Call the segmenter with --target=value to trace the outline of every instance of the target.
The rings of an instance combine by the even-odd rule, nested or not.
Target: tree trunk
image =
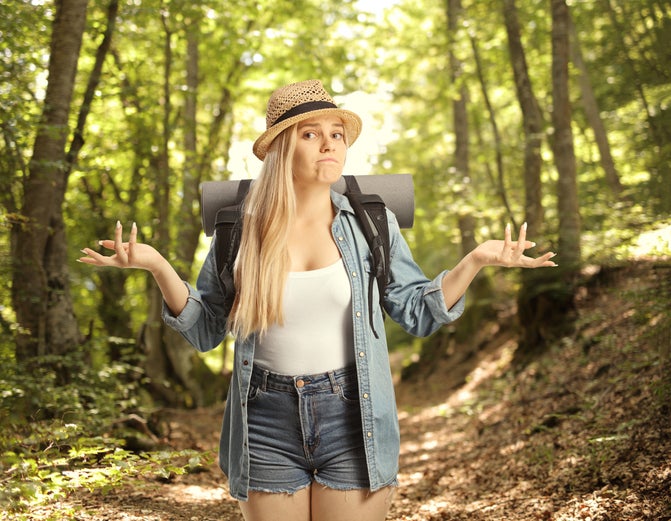
[[[172,130],[170,121],[172,116],[171,87],[172,53],[172,33],[168,25],[167,13],[161,13],[163,24],[165,30],[163,52],[164,67],[163,86],[161,101],[163,116],[161,120],[161,143],[157,157],[153,158],[151,171],[155,177],[154,207],[156,211],[156,224],[152,241],[155,246],[166,258],[170,258],[169,220],[170,216],[170,182],[169,145]],[[161,293],[152,279],[148,276],[148,312],[141,340],[146,356],[145,369],[150,379],[153,392],[165,403],[171,405],[182,405],[186,400],[174,385],[172,368],[164,344],[167,326],[163,323],[161,315],[163,302]]]
[[[571,38],[571,53],[573,63],[578,71],[583,105],[587,120],[593,131],[600,155],[601,164],[605,174],[606,182],[615,196],[619,195],[623,188],[613,159],[607,133],[600,115],[598,103],[593,91],[588,71],[583,59],[578,33],[570,17],[569,23]]]
[[[563,265],[562,270],[570,273],[578,269],[581,259],[580,230],[580,219],[578,199],[577,177],[572,128],[571,129],[572,113],[569,91],[569,11],[565,0],[551,0],[552,20],[552,67],[553,107],[552,117],[554,132],[552,141],[555,163],[558,173],[557,191],[559,224],[559,262]]]
[[[569,98],[568,65],[569,59],[568,10],[564,0],[551,0],[552,14],[552,45],[553,59],[552,68],[554,136],[552,140],[556,166],[559,177],[557,188],[559,221],[559,240],[560,268],[524,271],[523,285],[518,296],[518,316],[524,329],[514,360],[517,366],[522,366],[543,352],[550,340],[566,334],[572,323],[571,314],[573,307],[573,278],[580,259],[580,234],[577,191],[576,169],[571,126],[571,108]]]
[[[525,216],[528,227],[528,237],[539,242],[538,250],[542,251],[546,245],[541,244],[544,216],[541,176],[542,164],[541,150],[544,123],[541,111],[533,90],[530,78],[524,49],[522,45],[521,32],[515,0],[504,0],[504,19],[506,27],[510,57],[515,81],[516,91],[522,114],[525,139],[524,158]],[[557,278],[557,273],[549,270],[522,270],[521,275],[521,286],[517,297],[518,309],[518,319],[521,329],[521,338],[515,354],[516,363],[522,365],[544,351],[547,345],[547,340],[554,335],[554,325],[562,323],[562,307],[553,305],[556,300],[564,300],[560,295],[564,287]]]
[[[183,337],[163,324],[161,314],[163,302],[161,294],[152,280],[147,280],[150,285],[147,322],[143,330],[142,341],[147,356],[146,371],[151,380],[153,393],[163,402],[172,405],[201,406],[223,399],[225,381],[219,380]],[[198,191],[201,171],[197,167],[196,115],[198,80],[198,50],[197,27],[187,29],[187,89],[184,114],[185,120],[185,148],[186,152],[182,200],[180,206],[180,219],[174,264],[183,279],[189,279],[201,228],[199,213],[194,210],[194,203],[198,202]],[[155,206],[157,210],[157,223],[153,240],[156,247],[166,255],[172,250],[169,225],[171,217],[171,173],[169,147],[173,132],[171,123],[172,113],[171,89],[172,47],[172,36],[168,19],[164,18],[165,37],[164,52],[164,79],[162,133],[162,145],[153,170],[156,176]]]
[[[471,47],[473,52],[476,69],[481,88],[483,98],[488,115],[494,139],[495,146],[497,181],[492,180],[494,186],[499,195],[504,206],[509,220],[517,230],[518,225],[509,203],[505,186],[505,176],[503,162],[502,141],[498,126],[494,109],[490,99],[484,71],[481,63],[479,50],[475,36],[471,36]]]
[[[459,94],[453,101],[453,122],[455,138],[454,167],[455,172],[464,187],[462,197],[466,204],[458,211],[458,226],[460,230],[462,257],[472,251],[477,245],[476,232],[477,220],[474,214],[473,181],[470,170],[470,135],[468,113],[468,92],[463,72],[463,63],[456,53],[456,42],[459,37],[459,25],[463,12],[461,0],[447,0],[447,30],[452,42],[449,52],[449,60],[452,85],[456,87]],[[459,334],[469,338],[491,309],[489,296],[490,288],[489,280],[484,273],[480,272],[470,286],[471,301],[461,320],[462,326],[459,330]]]
[[[81,343],[82,339],[73,311],[67,264],[67,246],[62,216],[62,210],[67,178],[65,144],[68,137],[68,122],[81,44],[86,22],[87,0],[64,0],[57,2],[51,40],[48,81],[40,127],[37,132],[27,178],[24,189],[23,222],[15,224],[12,229],[13,269],[12,299],[18,322],[21,328],[16,338],[16,355],[19,360],[52,353],[61,354],[70,351]]]
[[[465,207],[459,210],[458,220],[462,239],[462,255],[468,254],[476,245],[475,232],[476,221],[472,216],[472,206],[470,202],[472,198],[472,181],[470,173],[469,121],[467,108],[468,100],[468,93],[463,76],[463,64],[455,52],[456,45],[452,43],[449,50],[449,58],[451,82],[459,94],[455,98],[452,104],[453,114],[453,129],[455,136],[454,167],[454,173],[462,183],[464,187],[463,198],[466,202]],[[446,0],[447,30],[452,42],[458,40],[458,26],[462,11],[461,0]]]
[[[180,219],[177,233],[176,268],[185,280],[190,277],[192,264],[198,246],[201,229],[200,213],[198,212],[199,190],[201,179],[201,171],[198,167],[197,160],[198,156],[197,143],[197,97],[199,82],[198,26],[194,24],[187,27],[186,87],[184,109],[184,143],[185,157],[182,178],[182,196],[179,213]]]
[[[509,53],[514,75],[517,96],[522,113],[525,139],[524,156],[525,217],[528,227],[528,236],[533,237],[539,237],[542,230],[543,222],[542,190],[541,173],[542,164],[541,149],[543,134],[543,118],[533,90],[521,38],[521,33],[515,0],[504,0],[504,18],[508,40]]]

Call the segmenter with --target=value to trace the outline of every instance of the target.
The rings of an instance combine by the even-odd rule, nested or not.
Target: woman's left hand
[[[537,244],[526,240],[527,223],[521,226],[518,241],[512,241],[510,224],[506,226],[504,240],[489,240],[479,245],[471,252],[471,256],[481,267],[488,266],[517,267],[525,268],[554,267],[558,265],[551,260],[557,253],[549,252],[541,256],[536,258],[528,256],[524,254],[525,250],[533,247]]]

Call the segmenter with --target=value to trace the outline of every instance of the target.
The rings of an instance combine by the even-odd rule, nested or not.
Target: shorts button
[[[299,388],[303,388],[305,384],[304,380],[300,379],[296,381],[296,386]]]

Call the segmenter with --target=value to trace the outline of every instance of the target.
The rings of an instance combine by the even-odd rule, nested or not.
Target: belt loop
[[[261,391],[266,392],[267,390],[267,384],[269,373],[270,375],[269,371],[264,369],[263,371],[262,378]]]
[[[329,378],[332,388],[333,393],[339,393],[340,390],[340,386],[337,381],[335,376],[335,372],[334,371],[330,371],[326,374],[328,374]]]

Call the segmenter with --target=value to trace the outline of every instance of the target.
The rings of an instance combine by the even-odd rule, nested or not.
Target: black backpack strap
[[[227,316],[230,312],[235,298],[235,287],[233,277],[233,270],[240,243],[242,230],[243,202],[252,181],[247,179],[240,181],[234,204],[218,209],[215,218],[215,255],[216,267],[225,295],[224,311]]]
[[[373,312],[372,308],[373,294],[373,277],[377,282],[382,310],[384,315],[383,302],[389,275],[390,254],[389,237],[389,231],[385,203],[378,194],[362,194],[355,176],[346,175],[345,180],[347,189],[345,193],[359,221],[371,251],[373,263],[373,276],[369,281],[369,309],[370,325],[376,338],[379,338],[373,324]]]

